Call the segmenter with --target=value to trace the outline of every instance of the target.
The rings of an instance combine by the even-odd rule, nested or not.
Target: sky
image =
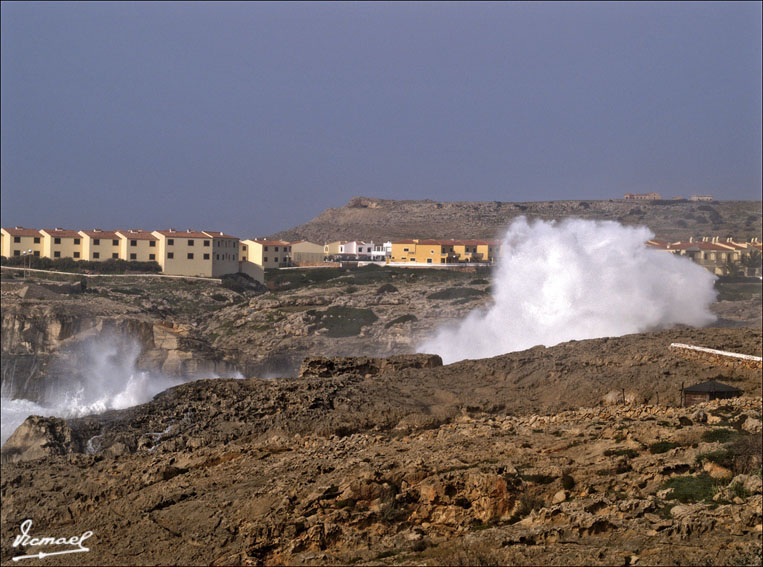
[[[263,236],[298,225],[356,196],[453,201],[520,201],[621,198],[624,193],[656,191],[667,197],[709,193],[720,199],[760,199],[762,178],[761,2],[571,3],[231,3],[3,2],[0,6],[0,166],[2,226],[221,230],[242,238]]]

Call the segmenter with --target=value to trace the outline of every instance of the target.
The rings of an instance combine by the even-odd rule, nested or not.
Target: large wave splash
[[[78,368],[69,368],[69,379],[53,385],[45,394],[43,400],[11,399],[7,382],[2,393],[2,416],[0,432],[0,443],[4,443],[21,423],[30,415],[54,416],[66,418],[97,414],[108,410],[123,409],[148,402],[157,394],[171,387],[193,380],[204,378],[218,378],[216,375],[199,375],[192,378],[169,377],[157,372],[147,372],[138,369],[137,362],[142,350],[137,340],[107,335],[102,335],[84,342],[77,360]],[[242,378],[237,372],[232,378]]]
[[[501,255],[493,279],[493,302],[491,306],[473,311],[459,324],[442,328],[417,348],[418,352],[438,353],[446,364],[469,358],[484,358],[541,345],[550,346],[567,341],[637,333],[677,325],[704,326],[716,320],[709,307],[716,297],[713,275],[687,258],[647,248],[645,242],[655,236],[645,227],[627,227],[613,221],[593,221],[578,219],[529,222],[521,216],[511,224],[502,242]]]

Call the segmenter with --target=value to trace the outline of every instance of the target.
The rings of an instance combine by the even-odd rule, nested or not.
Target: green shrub
[[[718,484],[715,480],[707,474],[702,474],[698,476],[689,475],[674,477],[668,480],[663,486],[663,488],[672,488],[674,493],[669,497],[683,503],[688,503],[704,501],[711,502],[717,488]]]
[[[545,475],[539,474],[520,474],[520,478],[525,481],[531,483],[544,485],[549,484],[554,481],[556,477],[552,476]]]
[[[391,284],[387,283],[385,283],[376,290],[376,294],[379,295],[387,293],[394,293],[398,292],[398,288]]]
[[[726,443],[739,436],[739,434],[735,431],[729,429],[719,428],[706,431],[702,434],[701,439],[706,442],[715,442]]]
[[[428,299],[439,300],[459,299],[483,296],[485,292],[471,288],[463,287],[452,287],[427,295]]]
[[[418,321],[417,317],[412,314],[407,314],[398,317],[392,320],[385,324],[385,328],[388,329],[394,325],[404,323],[408,321]]]
[[[480,279],[475,279],[469,282],[469,285],[477,285],[490,284],[489,280],[482,278],[478,278]]]
[[[371,309],[359,309],[350,307],[334,306],[322,311],[310,310],[305,313],[312,317],[319,328],[324,328],[328,330],[327,336],[334,338],[342,337],[357,336],[363,327],[371,324],[379,319]]]
[[[571,475],[564,473],[561,479],[562,487],[567,490],[569,490],[573,489],[575,485],[575,481],[573,477]]]
[[[664,441],[654,443],[648,447],[651,454],[659,454],[664,453],[670,450],[679,446],[679,443]]]
[[[224,295],[220,294],[215,293],[217,294],[213,294],[209,297],[214,300],[220,302],[228,302],[228,298]]]

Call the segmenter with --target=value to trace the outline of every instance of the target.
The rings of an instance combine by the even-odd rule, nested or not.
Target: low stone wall
[[[685,358],[693,360],[698,360],[716,365],[737,368],[759,369],[763,368],[763,360],[759,357],[711,349],[678,343],[672,343],[669,348],[677,354]]]

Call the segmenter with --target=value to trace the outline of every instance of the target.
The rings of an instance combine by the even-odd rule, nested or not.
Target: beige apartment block
[[[9,228],[4,228],[0,229],[1,241],[0,249],[1,255],[7,258],[25,255],[24,253],[31,250],[33,256],[38,257],[42,256],[43,248],[43,236],[39,230],[26,228],[19,226]]]
[[[155,261],[159,262],[159,240],[153,233],[139,229],[117,230],[116,233],[119,246],[118,257],[127,261],[137,261],[142,262],[151,261]]]
[[[323,263],[324,257],[324,246],[307,241],[291,242],[291,260],[294,265],[311,265]]]
[[[56,228],[54,229],[41,229],[40,232],[43,237],[43,243],[42,256],[54,259],[67,258],[73,258],[77,260],[83,259],[82,254],[82,242],[83,238],[78,231]]]
[[[349,241],[339,240],[341,241],[335,241],[324,244],[324,256],[328,258],[334,256],[340,255],[340,247]]]
[[[248,239],[240,242],[239,246],[241,261],[253,263],[264,269],[283,267],[291,265],[291,244],[288,242],[275,240],[259,239]]]
[[[239,238],[217,231],[202,231],[212,238],[212,277],[219,277],[226,274],[238,273],[239,269]]]
[[[158,239],[158,254],[157,259],[164,273],[171,275],[184,275],[189,276],[212,277],[212,239],[202,232],[191,230],[179,231],[175,229],[153,231],[152,235]]]
[[[238,238],[220,232],[187,230],[183,231],[170,230],[155,231],[151,234],[158,239],[158,250],[157,259],[164,273],[171,275],[180,275],[206,277],[219,277],[226,274],[239,272],[238,251]]]
[[[120,239],[115,231],[106,231],[96,228],[91,230],[82,230],[77,233],[82,237],[82,260],[93,261],[103,261],[120,258]]]

